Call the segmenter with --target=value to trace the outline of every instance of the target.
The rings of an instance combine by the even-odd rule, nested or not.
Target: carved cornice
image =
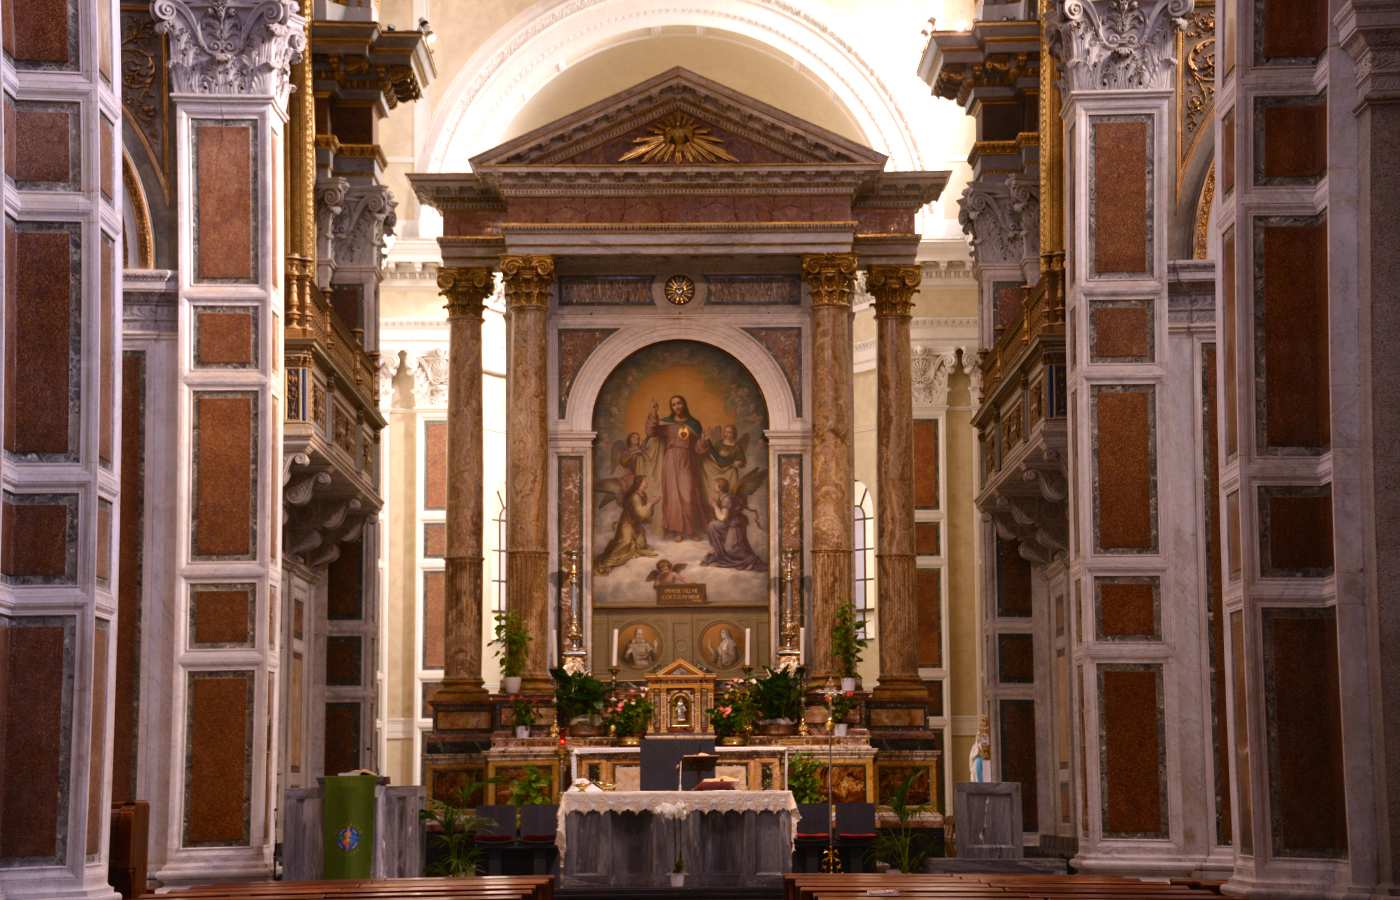
[[[1336,17],[1340,44],[1355,62],[1359,99],[1362,104],[1400,99],[1400,24],[1394,12],[1393,4],[1382,0],[1350,0]]]
[[[348,189],[345,195],[341,212],[335,216],[332,223],[333,259],[336,265],[379,268],[385,251],[386,237],[393,234],[396,223],[396,202],[391,191],[383,185],[358,185]]]
[[[443,267],[437,269],[437,283],[441,294],[447,298],[448,318],[468,317],[481,320],[486,300],[491,296],[495,288],[494,274],[490,268],[482,268]]]
[[[973,181],[966,186],[959,201],[959,224],[971,240],[974,258],[978,266],[1019,265],[1024,257],[1024,229],[1021,215],[1015,208],[1010,189],[1006,182]]]
[[[911,316],[914,294],[922,280],[922,267],[917,265],[871,265],[865,280],[866,290],[873,296],[876,318]]]
[[[1059,85],[1066,96],[1077,91],[1143,89],[1168,90],[1172,87],[1171,76],[1176,60],[1173,53],[1176,32],[1187,25],[1185,18],[1194,8],[1194,0],[1059,0],[1045,15],[1045,33],[1048,49],[1059,61],[1059,70],[1066,76]]]
[[[966,63],[948,63],[941,68],[932,86],[935,96],[956,101],[961,106],[966,107],[974,91],[983,88],[996,88],[1014,91],[1027,86],[1024,82],[1039,82],[1039,55],[1027,52],[1011,53],[990,52],[983,60]]]
[[[948,378],[957,368],[959,348],[941,351],[916,343],[911,350],[911,374],[913,403],[918,406],[947,407]],[[960,348],[962,353],[967,353],[966,348]]]
[[[431,350],[419,357],[410,356],[408,363],[414,378],[414,395],[416,407],[445,407],[448,399],[449,357],[447,350],[440,347]]]
[[[553,282],[555,268],[553,256],[523,256],[509,255],[501,257],[501,267],[508,307],[527,306],[548,306],[549,288]]]
[[[858,258],[856,253],[840,253],[836,254],[805,254],[803,258],[802,277],[809,287],[813,307],[833,305],[849,307],[852,288],[852,280],[856,273]]]
[[[172,93],[196,94],[270,96],[279,107],[284,106],[292,88],[288,78],[291,64],[300,60],[306,47],[305,18],[297,14],[298,2],[290,0],[154,0],[151,11],[158,22],[156,30],[169,36],[171,85]]]

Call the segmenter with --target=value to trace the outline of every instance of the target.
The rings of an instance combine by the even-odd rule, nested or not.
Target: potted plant
[[[512,719],[517,738],[528,738],[531,725],[535,725],[536,715],[536,710],[532,701],[528,697],[516,695],[510,699],[509,706],[512,711]]]
[[[825,785],[820,775],[823,763],[812,754],[799,752],[791,755],[788,765],[787,787],[793,794],[795,802],[802,804],[820,803],[825,801],[824,789]]]
[[[532,639],[525,626],[525,622],[518,612],[512,610],[495,614],[495,637],[490,643],[496,647],[496,654],[501,659],[502,691],[508,694],[516,694],[520,688],[520,678],[523,671],[528,644]]]
[[[846,735],[850,714],[858,709],[860,702],[853,697],[851,692],[844,692],[831,695],[830,699],[831,719],[833,723],[835,736],[842,737]]]
[[[473,807],[472,796],[487,784],[498,783],[496,777],[480,781],[468,775],[467,781],[457,793],[455,804],[429,799],[419,813],[420,820],[429,830],[429,848],[431,860],[422,873],[426,877],[464,877],[477,875],[481,852],[474,842],[475,832],[484,825],[495,825],[494,820],[476,816],[470,811]]]
[[[686,873],[685,872],[685,864],[682,858],[678,857],[670,874],[671,887],[683,887],[685,882]]]
[[[915,832],[919,830],[910,825],[911,821],[935,809],[935,804],[930,802],[919,805],[911,805],[907,798],[915,781],[921,776],[928,776],[925,769],[915,769],[894,790],[885,806],[898,820],[894,827],[885,829],[872,851],[875,859],[889,863],[891,872],[912,872],[921,870],[925,859],[929,854],[929,849],[925,842],[915,847]]]
[[[862,623],[857,617],[857,610],[853,603],[847,602],[839,604],[832,633],[832,653],[841,678],[841,689],[847,692],[854,691],[856,687],[857,666],[861,661],[861,652],[867,647],[867,639],[861,636]]]
[[[710,711],[710,721],[715,735],[721,745],[730,746],[742,745],[752,729],[756,711],[752,681],[740,680],[731,683],[729,687],[716,698],[715,704]]]
[[[760,725],[764,727],[764,732],[770,734],[792,734],[795,720],[802,714],[802,702],[806,673],[805,667],[799,666],[789,669],[776,670],[765,666],[766,675],[753,683]]]
[[[510,784],[506,803],[518,807],[529,805],[543,805],[551,802],[551,787],[549,775],[535,764],[526,764],[522,775]]]
[[[599,715],[604,703],[607,688],[602,682],[587,672],[570,673],[561,666],[549,671],[556,684],[556,703],[561,720],[568,728],[571,736],[592,736],[600,733],[601,719]]]
[[[606,710],[604,722],[608,732],[616,737],[620,745],[638,745],[652,717],[654,706],[642,693],[628,695]]]

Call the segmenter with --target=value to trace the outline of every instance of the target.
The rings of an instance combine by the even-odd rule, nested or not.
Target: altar
[[[798,820],[796,803],[790,791],[657,791],[567,792],[560,797],[557,833],[562,885],[664,886],[678,858],[684,860],[688,885],[706,886],[779,882],[789,870]]]

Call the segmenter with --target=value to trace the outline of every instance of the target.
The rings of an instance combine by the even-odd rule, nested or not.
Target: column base
[[[555,692],[556,686],[552,678],[547,675],[524,675],[521,682],[521,694],[548,694],[552,696]]]
[[[926,687],[917,676],[903,676],[881,675],[873,692],[875,699],[918,699],[927,700],[929,695]]]
[[[484,701],[490,696],[484,687],[484,681],[480,677],[446,678],[434,696],[433,701],[434,708],[445,704],[468,703]]]

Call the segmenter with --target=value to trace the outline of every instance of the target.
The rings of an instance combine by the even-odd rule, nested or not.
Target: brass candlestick
[[[833,784],[834,756],[834,716],[832,708],[833,697],[839,691],[830,676],[820,692],[825,698],[828,711],[828,715],[825,725],[827,734],[828,752],[828,849],[824,855],[821,870],[825,872],[842,872],[842,867],[838,853],[834,848],[834,836],[835,830]]]

